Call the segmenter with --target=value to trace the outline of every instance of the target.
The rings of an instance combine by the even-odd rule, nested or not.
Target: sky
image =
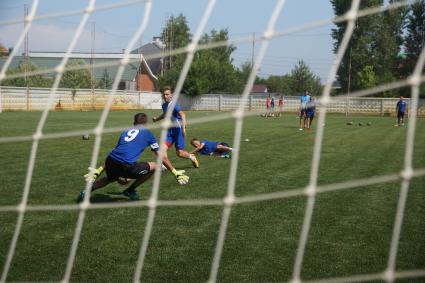
[[[270,42],[269,47],[259,71],[259,76],[264,77],[271,75],[282,75],[290,73],[299,60],[304,60],[315,74],[324,82],[327,77],[335,56],[333,52],[333,40],[330,34],[334,24],[330,24],[300,32],[274,38]],[[91,33],[92,26],[96,27],[94,46],[96,52],[122,52],[141,23],[143,18],[145,3],[141,2],[134,5],[122,7],[111,10],[93,12],[74,51],[83,52],[90,52],[92,44]],[[255,34],[257,39],[264,32],[277,1],[271,0],[217,0],[215,7],[204,31],[228,29],[230,39],[244,38]],[[192,34],[196,31],[208,2],[207,0],[153,0],[152,12],[146,31],[138,41],[138,45],[145,44],[151,42],[154,36],[159,36],[168,18],[172,15],[177,16],[182,13],[186,18]],[[81,15],[34,21],[29,34],[29,51],[64,52],[68,46],[73,35],[81,19]],[[334,14],[329,0],[286,0],[275,26],[275,31],[283,31],[310,23],[332,18]],[[82,10],[88,5],[88,0],[40,0],[37,15],[46,15],[56,13]],[[33,1],[27,0],[0,0],[0,21],[22,19],[24,14],[24,5],[31,7]],[[261,45],[261,41],[235,44],[236,50],[233,54],[234,65],[238,67],[245,62],[251,62],[252,54],[256,55]],[[23,23],[0,26],[0,43],[8,47],[13,47],[23,29]],[[125,2],[118,0],[96,0],[96,6],[102,6],[114,3]],[[23,48],[19,48],[19,54],[23,53]]]

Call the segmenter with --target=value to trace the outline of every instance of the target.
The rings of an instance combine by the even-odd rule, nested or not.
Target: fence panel
[[[333,101],[328,106],[328,112],[333,113],[361,114],[380,115],[394,115],[396,110],[395,108],[398,98],[344,97]],[[0,110],[21,110],[25,111],[38,110],[43,110],[47,102],[51,90],[47,88],[34,88],[0,87]],[[108,99],[109,91],[105,90],[101,90],[81,89],[77,90],[67,89],[58,89],[55,94],[54,102],[50,109],[63,110],[84,110],[103,109]],[[242,97],[241,95],[219,94],[206,94],[195,97],[189,97],[182,94],[179,98],[179,102],[183,110],[231,111],[239,107]],[[162,99],[159,92],[116,91],[111,107],[113,110],[126,109],[161,109]],[[245,102],[245,111],[266,111],[266,99],[269,94],[252,94]],[[282,110],[285,112],[298,112],[300,105],[299,96],[288,96],[284,98],[284,105]],[[425,115],[425,99],[421,99],[419,102],[418,114],[422,116]],[[279,95],[270,94],[275,97],[275,111],[280,111],[278,104]],[[409,103],[409,99],[405,100]]]

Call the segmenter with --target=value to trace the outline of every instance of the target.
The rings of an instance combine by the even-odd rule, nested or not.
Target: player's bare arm
[[[165,115],[163,112],[161,115],[157,117],[153,117],[152,120],[154,122],[156,122],[160,120],[164,119]]]

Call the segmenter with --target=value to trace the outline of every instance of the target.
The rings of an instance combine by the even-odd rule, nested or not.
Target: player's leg
[[[314,115],[315,114],[311,115],[309,123],[309,128],[311,129],[312,122],[314,119]]]
[[[128,168],[128,169],[124,177],[134,179],[136,180],[130,185],[127,189],[123,191],[123,194],[128,197],[132,200],[140,200],[140,197],[136,190],[139,186],[149,179],[153,174],[156,168],[156,163],[152,162],[140,162]]]
[[[101,178],[96,179],[93,183],[91,189],[92,192],[98,189],[102,188],[115,181],[118,179],[120,171],[119,165],[115,162],[109,157],[105,160],[105,165],[103,166],[105,169],[106,176]],[[82,190],[77,198],[77,202],[82,202],[85,196],[85,192],[83,191]]]
[[[303,129],[302,126],[303,119],[304,117],[303,118],[304,114],[302,109],[301,108],[299,115],[300,118],[299,123],[299,130],[302,130]]]
[[[185,147],[185,140],[182,129],[180,128],[175,128],[175,130],[173,136],[173,141],[175,144],[176,153],[178,157],[183,158],[190,159],[192,163],[195,168],[199,168],[200,166],[199,162],[194,154],[191,154],[184,149]]]

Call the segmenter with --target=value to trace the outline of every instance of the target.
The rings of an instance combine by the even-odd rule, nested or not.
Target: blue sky
[[[258,74],[263,77],[270,75],[282,75],[288,73],[300,59],[304,60],[317,75],[324,81],[327,76],[334,58],[332,49],[333,41],[329,33],[334,25],[325,26],[271,40],[269,49]],[[96,30],[95,51],[100,52],[121,52],[125,47],[133,34],[141,23],[144,10],[144,3],[137,4],[112,10],[95,12],[91,17],[77,46],[76,51],[90,51],[91,45],[91,23],[95,22]],[[205,31],[227,28],[231,38],[245,37],[255,33],[258,37],[265,29],[276,2],[271,0],[218,0]],[[181,13],[187,18],[192,34],[194,33],[207,4],[207,0],[154,0],[149,24],[145,33],[138,43],[144,44],[150,42],[154,36],[158,36],[165,24],[167,18],[172,15],[177,15]],[[68,45],[81,17],[77,16],[35,21],[34,25],[29,34],[29,51],[64,51]],[[308,23],[333,17],[333,11],[329,0],[287,0],[274,30],[279,31],[298,26]],[[83,9],[87,4],[88,0],[40,0],[38,15],[78,10]],[[0,0],[0,21],[23,18],[24,4],[31,6],[33,1],[25,0]],[[23,23],[14,25],[8,25],[0,27],[0,42],[7,46],[13,46],[23,28]],[[253,46],[251,42],[236,45],[237,48],[233,55],[235,65],[240,66],[243,62],[251,61]],[[107,4],[121,2],[117,0],[96,0],[96,6],[102,6]],[[259,50],[261,42],[255,42],[254,53]]]

